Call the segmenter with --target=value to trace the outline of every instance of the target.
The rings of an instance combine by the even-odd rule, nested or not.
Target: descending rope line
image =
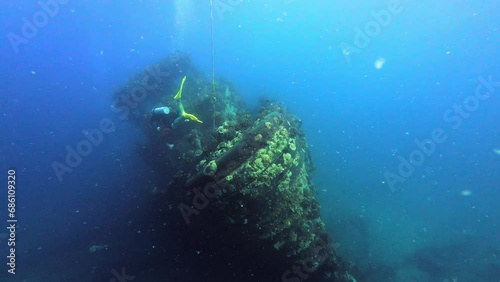
[[[211,47],[212,65],[212,82],[213,90],[215,93],[215,89],[214,70],[214,41],[213,36],[214,38],[213,31],[213,0],[210,0],[210,10],[211,28]]]
[[[213,114],[213,127],[215,130],[215,101],[216,103],[215,89],[214,60],[214,45],[213,16],[213,0],[210,0],[210,11],[211,31],[211,49],[212,69],[212,94]]]

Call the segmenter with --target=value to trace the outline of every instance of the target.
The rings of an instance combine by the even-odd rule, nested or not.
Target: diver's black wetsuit
[[[152,110],[150,119],[150,123],[153,128],[158,131],[161,132],[165,133],[167,131],[171,131],[172,129],[172,124],[175,119],[175,114],[169,111],[171,110],[166,107],[162,107],[160,108],[156,108]]]

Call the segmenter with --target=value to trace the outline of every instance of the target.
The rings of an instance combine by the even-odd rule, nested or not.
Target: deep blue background
[[[334,240],[340,243],[339,252],[359,265],[396,265],[416,250],[456,242],[483,250],[463,257],[498,265],[499,241],[500,155],[493,151],[500,148],[500,86],[455,131],[443,119],[444,112],[474,93],[480,75],[500,82],[500,9],[498,1],[401,1],[402,12],[392,16],[390,23],[374,36],[366,47],[346,58],[339,46],[354,45],[355,30],[374,20],[372,13],[387,9],[388,1],[327,1],[312,5],[310,1],[221,1],[214,14],[215,75],[233,81],[250,106],[255,107],[261,96],[280,100],[302,120],[317,169],[314,175],[324,218]],[[1,3],[1,39],[0,161],[2,169],[16,168],[18,180],[19,251],[30,257],[49,249],[56,254],[58,246],[85,248],[101,242],[98,232],[114,220],[124,220],[142,206],[136,196],[144,186],[153,185],[152,174],[134,153],[133,146],[142,136],[110,110],[112,94],[134,74],[176,50],[189,52],[198,67],[211,77],[210,1],[152,1],[69,1],[25,44],[21,44],[17,54],[8,39],[9,32],[20,34],[24,18],[30,20],[42,8],[31,1]],[[67,146],[74,146],[84,138],[82,130],[96,128],[103,117],[115,121],[116,131],[105,136],[104,140],[74,171],[59,182],[51,166],[52,161],[64,162]],[[397,172],[398,154],[406,158],[416,147],[413,140],[429,138],[434,128],[443,128],[449,138],[392,192],[383,176],[386,171]],[[359,219],[364,227],[362,232],[347,225]],[[384,66],[377,70],[373,64],[380,56],[386,60]],[[461,194],[464,190],[472,192],[468,197]],[[481,266],[475,265],[473,271],[481,271]],[[2,208],[0,214],[3,220],[6,210]],[[366,243],[360,248],[359,237]],[[6,241],[0,237],[2,249]],[[403,268],[399,275],[407,277]]]

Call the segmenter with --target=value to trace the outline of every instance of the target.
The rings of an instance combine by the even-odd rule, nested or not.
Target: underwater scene
[[[500,282],[500,16],[499,0],[468,1],[358,0],[349,1],[261,0],[156,0],[102,1],[38,0],[1,2],[0,95],[0,281],[12,282],[486,282]]]

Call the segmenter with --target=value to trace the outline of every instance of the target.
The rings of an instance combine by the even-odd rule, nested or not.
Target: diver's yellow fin
[[[197,117],[192,114],[186,113],[187,112],[182,112],[182,116],[191,120],[201,123],[203,123],[202,121],[197,118]]]
[[[180,88],[177,93],[174,97],[174,100],[176,100],[180,99],[182,94],[183,88],[184,83],[186,79],[186,76],[184,76],[181,83]]]

